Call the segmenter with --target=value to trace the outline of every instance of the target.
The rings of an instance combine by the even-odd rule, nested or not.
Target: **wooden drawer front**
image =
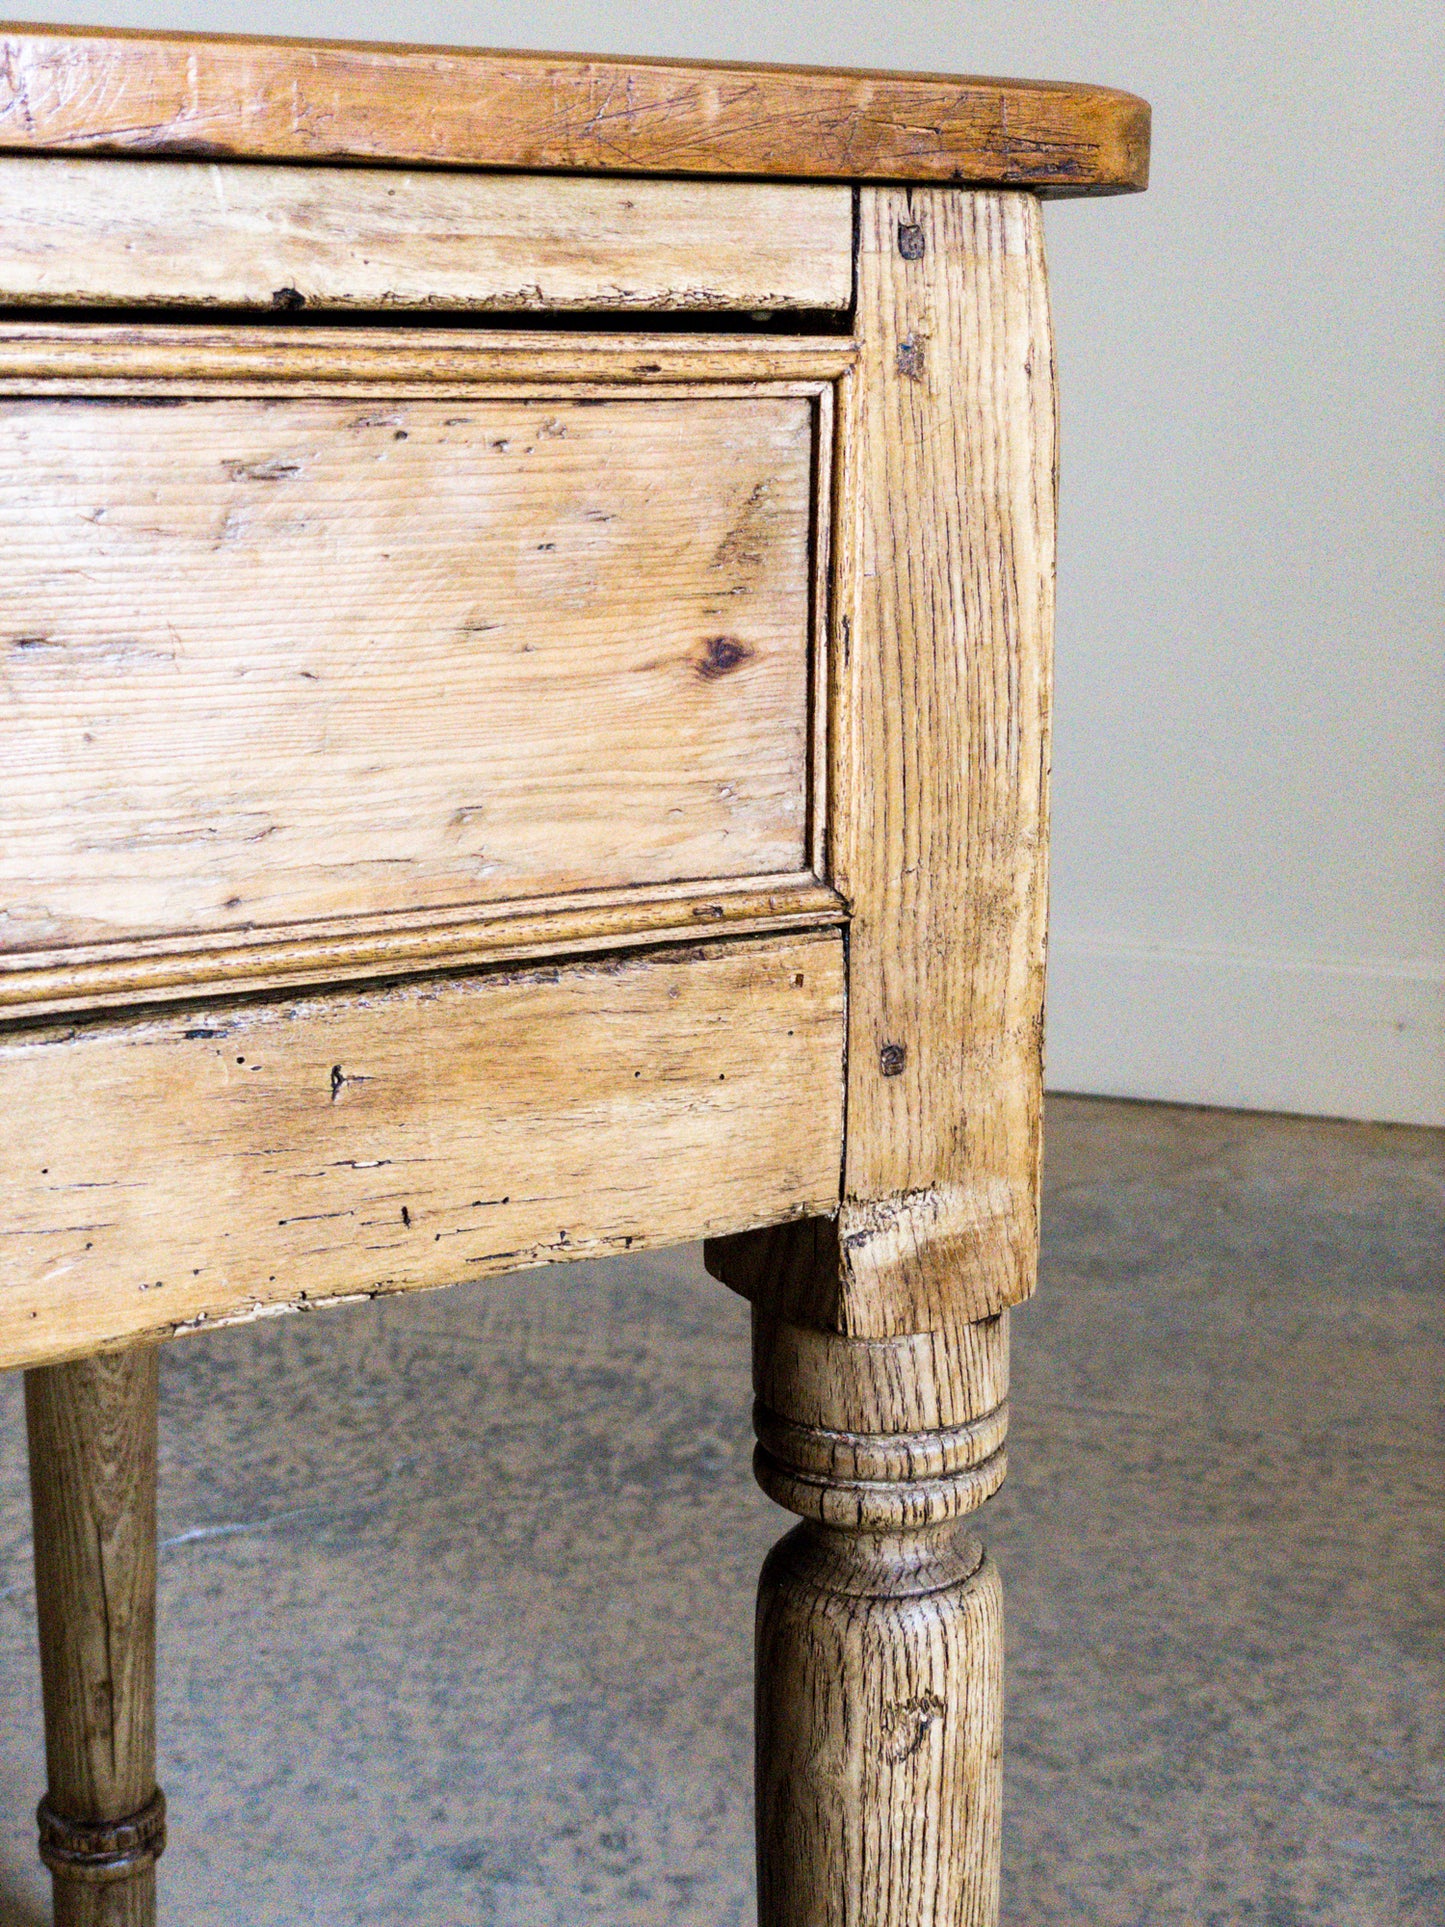
[[[538,1263],[660,1244],[836,1207],[842,1136],[842,936],[831,931],[572,966],[242,1006],[212,1006],[122,1023],[0,1034],[0,1113],[19,1127],[0,1133],[0,1368],[83,1353],[105,1343],[340,1296],[440,1285]]]
[[[483,310],[652,309],[841,310],[851,302],[852,195],[848,187],[559,178],[366,169],[0,156],[0,304],[221,306],[278,310],[372,308]]]
[[[0,534],[6,554],[0,852],[3,946],[12,950],[413,911],[677,879],[757,876],[805,869],[814,403],[806,394],[411,397],[13,398],[0,402]]]

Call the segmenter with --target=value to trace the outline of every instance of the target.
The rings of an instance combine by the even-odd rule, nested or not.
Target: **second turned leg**
[[[158,1351],[150,1346],[25,1373],[48,1788],[39,1810],[41,1856],[53,1874],[55,1927],[155,1927],[155,1861],[164,1846],[164,1801],[155,1781],[155,1611]]]

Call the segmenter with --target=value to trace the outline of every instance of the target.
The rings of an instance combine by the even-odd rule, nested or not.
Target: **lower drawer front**
[[[0,1040],[0,1112],[9,1122],[0,1153],[6,1236],[0,1240],[0,1367],[61,1359],[114,1343],[346,1296],[441,1285],[539,1263],[668,1243],[836,1207],[842,1136],[843,958],[839,933],[825,932],[256,1005],[196,1008],[149,1019],[12,1033]]]

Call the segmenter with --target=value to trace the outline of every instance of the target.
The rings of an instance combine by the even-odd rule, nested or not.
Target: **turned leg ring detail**
[[[975,1510],[998,1489],[1006,1473],[1007,1402],[975,1421],[931,1434],[852,1434],[792,1423],[759,1404],[753,1410],[758,1441],[753,1462],[758,1482],[771,1499],[799,1516],[829,1526],[866,1532],[910,1531],[940,1525]]]
[[[112,1821],[83,1821],[59,1813],[45,1797],[37,1808],[40,1858],[52,1872],[77,1879],[102,1882],[130,1877],[153,1865],[164,1850],[166,1839],[166,1810],[163,1792],[158,1787],[145,1806],[126,1818]]]

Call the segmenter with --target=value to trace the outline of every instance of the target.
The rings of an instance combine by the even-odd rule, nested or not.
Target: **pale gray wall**
[[[1155,103],[1155,184],[1146,198],[1056,205],[1047,213],[1064,399],[1064,480],[1059,619],[1049,1080],[1055,1088],[1445,1122],[1445,659],[1441,497],[1445,15],[1436,0],[1252,0],[938,4],[731,0],[725,5],[331,0],[28,3],[29,19],[1033,74],[1117,83]]]

